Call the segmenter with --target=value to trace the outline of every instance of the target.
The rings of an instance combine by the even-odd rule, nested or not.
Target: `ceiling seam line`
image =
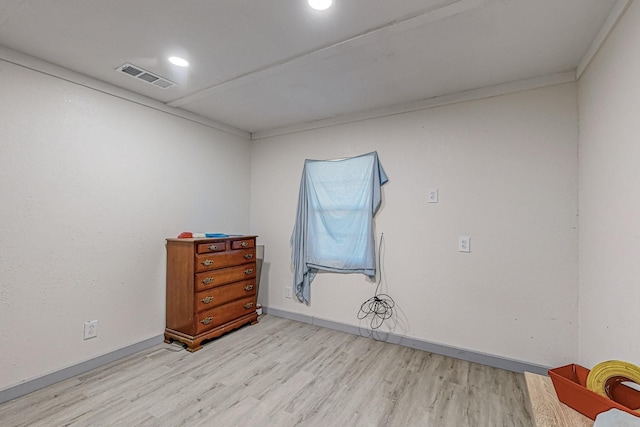
[[[346,39],[321,48],[309,51],[234,77],[166,103],[170,107],[178,107],[199,100],[210,93],[220,89],[252,78],[259,79],[261,75],[270,73],[308,59],[327,57],[340,49],[353,48],[352,44],[360,43],[364,44],[385,32],[398,33],[404,31],[405,27],[413,25],[418,26],[450,17],[467,11],[478,6],[478,0],[458,0],[443,6],[387,23]]]

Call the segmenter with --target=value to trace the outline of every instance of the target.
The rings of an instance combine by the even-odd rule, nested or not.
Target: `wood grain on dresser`
[[[257,324],[256,301],[256,263],[255,236],[236,236],[227,238],[214,238],[167,239],[166,312],[165,342],[176,340],[186,344],[189,351],[195,351],[201,348],[201,342],[218,337],[224,333],[249,323]]]

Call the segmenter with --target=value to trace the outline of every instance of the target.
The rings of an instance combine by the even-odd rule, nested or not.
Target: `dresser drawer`
[[[255,313],[255,297],[250,297],[228,303],[218,307],[198,313],[196,319],[196,334],[199,334],[243,316],[243,315]]]
[[[231,242],[231,249],[236,250],[234,249],[238,249],[253,248],[255,244],[255,240],[253,239],[244,239],[242,240],[235,240]]]
[[[201,243],[197,244],[197,252],[198,254],[215,252],[226,251],[226,241],[216,242]]]
[[[195,275],[195,287],[197,291],[205,290],[222,285],[242,280],[254,279],[256,275],[256,264],[254,262],[243,265],[204,272]]]
[[[215,269],[222,268],[245,263],[249,263],[255,261],[255,249],[250,249],[216,253],[200,254],[196,255],[196,272],[200,272]]]
[[[216,307],[238,299],[253,296],[256,292],[255,280],[247,280],[244,281],[222,286],[215,287],[205,291],[198,292],[196,295],[196,311],[198,312]]]

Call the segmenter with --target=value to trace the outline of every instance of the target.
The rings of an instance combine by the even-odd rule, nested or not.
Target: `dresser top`
[[[257,238],[257,235],[230,235],[227,237],[208,237],[186,238],[167,238],[166,241],[177,242],[185,242],[185,243],[217,241],[236,240],[248,239]]]

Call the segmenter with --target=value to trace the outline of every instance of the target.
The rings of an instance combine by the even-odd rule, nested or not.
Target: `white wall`
[[[633,2],[579,82],[580,140],[579,144],[580,256],[579,268],[580,284],[580,344],[579,359],[581,364],[590,367],[604,360],[619,359],[640,365],[640,312],[638,305],[640,297],[640,57],[637,52],[637,44],[640,39],[640,4]]]
[[[371,296],[376,285],[361,275],[320,274],[311,285],[311,306],[284,298],[284,287],[293,285],[289,238],[293,227],[300,179],[304,158],[323,159],[351,156],[377,150],[390,180],[383,188],[383,205],[377,217],[377,235],[385,232],[384,275],[389,294],[397,301],[399,321],[387,329],[397,334],[537,364],[556,366],[576,361],[577,353],[577,107],[576,84],[571,83],[497,97],[260,140],[252,145],[251,227],[265,246],[265,271],[259,299],[265,306],[353,325],[366,326],[355,318],[361,303]],[[456,252],[459,235],[471,235],[471,254]],[[426,189],[440,189],[440,204],[427,204]]]
[[[1,390],[164,333],[165,257],[164,239],[185,231],[248,232],[249,220],[249,141],[216,130],[74,84],[0,61],[0,386]],[[84,321],[98,319],[99,337],[82,341]]]

